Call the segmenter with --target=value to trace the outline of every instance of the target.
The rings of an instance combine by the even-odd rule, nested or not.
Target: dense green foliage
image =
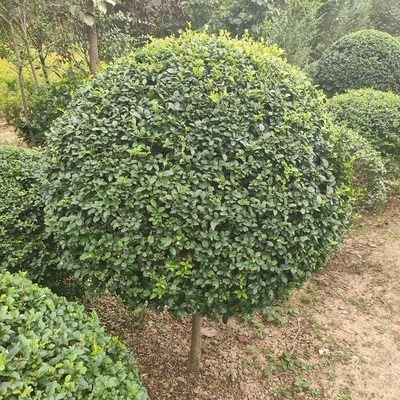
[[[366,212],[376,210],[380,208],[387,200],[386,169],[383,161],[380,155],[367,140],[357,133],[347,128],[343,128],[339,131],[336,146],[337,151],[344,156],[347,161],[351,163],[353,176],[352,181],[352,186],[355,190],[356,197],[354,207],[357,211]]]
[[[372,3],[371,16],[371,20],[375,29],[387,32],[394,36],[400,36],[400,2],[397,0],[387,0],[383,1],[379,0],[373,0]]]
[[[258,311],[286,296],[289,291],[324,265],[341,238],[349,214],[347,172],[337,160],[332,139],[334,128],[325,118],[321,95],[303,74],[280,58],[280,52],[249,40],[233,40],[223,34],[218,37],[187,32],[180,37],[156,40],[131,56],[120,60],[79,92],[68,111],[54,125],[48,140],[48,157],[46,210],[48,220],[64,249],[65,265],[93,285],[105,285],[119,294],[132,306],[148,302],[151,307],[163,308],[166,304],[171,313],[180,316],[198,312],[204,315],[243,314]]]
[[[379,90],[400,93],[400,42],[389,34],[372,30],[366,30],[353,33],[344,37],[334,44],[323,56],[312,71],[312,75],[314,82],[320,86],[328,96],[332,96],[336,93],[341,93],[350,89],[356,89],[369,87]]]
[[[44,222],[44,206],[39,192],[41,187],[40,174],[42,169],[41,154],[34,150],[18,147],[0,146],[0,270],[18,271],[29,265],[30,278],[37,280],[44,278],[46,267],[54,267],[57,261],[56,247],[51,235],[46,233]]]
[[[280,3],[277,13],[273,14],[270,18],[265,19],[262,32],[262,35],[268,45],[276,44],[284,50],[284,54],[289,62],[300,67],[307,65],[311,61],[313,54],[313,43],[318,33],[318,29],[322,18],[318,14],[323,4],[322,0],[289,0]]]
[[[372,0],[322,0],[323,5],[319,10],[319,14],[320,22],[318,28],[318,32],[314,39],[313,51],[314,55],[314,60],[321,58],[325,51],[329,49],[334,43],[347,34],[365,29],[376,28],[371,23],[370,16],[371,12]],[[381,0],[378,0],[381,4]]]
[[[127,350],[116,338],[106,335],[94,312],[90,316],[86,314],[83,306],[70,302],[46,289],[34,284],[21,273],[14,275],[6,272],[0,275],[0,397],[5,400],[15,400],[24,398],[35,399],[51,399],[100,400],[119,399],[146,400],[147,394],[139,380],[134,361]]]
[[[400,96],[390,92],[386,92],[376,91],[372,89],[349,90],[347,93],[335,96],[328,101],[328,108],[338,123],[345,123],[350,128],[356,131],[365,138],[382,154],[386,161],[386,165],[388,169],[392,174],[399,170],[400,158]]]
[[[42,86],[38,88],[32,86],[28,91],[27,97],[29,108],[28,110],[29,116],[28,124],[20,108],[13,116],[9,116],[10,121],[15,127],[19,136],[28,143],[30,139],[29,132],[29,127],[32,131],[35,139],[35,145],[40,146],[45,145],[45,135],[48,131],[52,123],[57,117],[61,115],[71,99],[73,93],[79,85],[84,81],[83,77],[78,75],[74,76],[69,76],[65,75],[62,80],[53,83],[48,86]]]

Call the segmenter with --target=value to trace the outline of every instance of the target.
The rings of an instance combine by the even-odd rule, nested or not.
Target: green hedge
[[[365,30],[348,34],[334,44],[309,71],[315,83],[319,85],[329,97],[337,93],[342,93],[348,89],[372,88],[383,91],[392,91],[400,94],[400,42],[387,33],[373,30]]]
[[[388,92],[376,91],[372,89],[349,90],[347,93],[335,96],[327,101],[328,109],[332,114],[336,122],[341,124],[345,124],[350,128],[356,131],[370,142],[376,150],[382,154],[387,168],[390,174],[399,177],[400,167],[400,95]]]
[[[337,145],[337,151],[344,156],[352,166],[352,185],[355,190],[355,200],[354,207],[357,211],[364,212],[377,210],[387,202],[387,193],[388,189],[385,181],[387,173],[384,163],[380,155],[367,140],[357,133],[347,128],[339,129]]]
[[[96,314],[87,315],[83,307],[54,294],[48,289],[42,288],[24,277],[24,272],[14,275],[7,272],[0,275],[0,398],[7,400],[34,399],[38,400],[43,399],[107,400],[112,399],[129,400],[147,400],[147,392],[140,383],[134,361],[127,350],[116,338],[106,335],[100,325]]]
[[[30,265],[30,279],[39,280],[44,277],[46,267],[51,267],[58,263],[58,257],[55,243],[51,235],[47,234],[44,223],[44,205],[40,193],[41,184],[40,178],[43,167],[41,153],[35,150],[21,147],[2,146],[0,148],[0,269],[6,269],[13,272],[24,269],[26,265]]]
[[[281,58],[279,51],[249,40],[234,40],[223,34],[216,36],[187,32],[178,38],[159,39],[119,61],[97,77],[75,97],[70,109],[53,126],[46,151],[48,157],[46,206],[47,218],[62,245],[65,266],[94,285],[105,285],[120,295],[133,307],[145,303],[160,309],[166,306],[171,313],[181,316],[198,312],[204,315],[243,314],[259,311],[283,298],[316,270],[324,266],[340,240],[350,212],[349,201],[348,172],[334,150],[333,136],[336,129],[326,116],[323,98],[304,75]]]
[[[48,287],[58,294],[64,295],[71,299],[81,299],[85,292],[84,287],[65,271],[57,268],[60,261],[61,249],[51,232],[47,230],[44,220],[44,203],[42,193],[42,176],[44,167],[42,153],[36,150],[20,147],[0,145],[0,271],[17,272],[21,270],[27,271],[29,278],[36,282]]]

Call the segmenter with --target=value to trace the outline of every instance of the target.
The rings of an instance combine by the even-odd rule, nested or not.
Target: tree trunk
[[[29,40],[28,41],[27,24],[26,11],[18,6],[19,20],[20,30],[23,42],[25,46],[27,58],[31,69],[32,74],[36,87],[40,88],[40,82],[34,63],[34,58],[31,51]]]
[[[202,318],[201,314],[197,313],[192,315],[192,326],[191,345],[189,359],[189,371],[198,371],[200,367],[201,347],[201,336]]]
[[[18,45],[15,32],[14,27],[12,22],[9,23],[11,34],[11,43],[17,60],[18,72],[18,77],[19,89],[20,89],[23,106],[23,110],[26,124],[28,128],[31,145],[34,146],[35,144],[35,140],[32,128],[31,128],[27,101],[25,89],[25,85],[23,73],[23,62]]]
[[[99,67],[100,62],[99,58],[98,45],[98,40],[96,22],[94,22],[92,26],[88,25],[87,28],[88,42],[89,62],[89,66],[91,74],[95,75]],[[87,0],[87,12],[95,16],[95,8],[93,0]]]

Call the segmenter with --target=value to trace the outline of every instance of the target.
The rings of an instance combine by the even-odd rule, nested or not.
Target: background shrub
[[[26,265],[30,265],[30,277],[38,281],[43,277],[45,265],[54,265],[57,258],[53,252],[55,245],[51,237],[45,232],[44,217],[44,207],[40,192],[40,178],[42,169],[41,156],[40,152],[26,148],[1,145],[0,150],[0,268],[9,270],[13,272],[24,269]]]
[[[5,400],[15,400],[23,398],[46,399],[91,399],[95,400],[122,399],[143,400],[147,398],[146,390],[142,387],[132,358],[127,350],[116,338],[106,335],[100,325],[95,311],[90,316],[86,314],[83,306],[70,302],[46,289],[34,284],[21,273],[14,275],[6,272],[0,275],[0,397]]]
[[[327,105],[329,110],[337,123],[345,124],[350,128],[356,131],[365,138],[383,155],[386,166],[390,174],[400,176],[399,172],[400,156],[400,96],[396,94],[388,92],[376,91],[372,89],[349,90],[347,93],[335,96],[328,100]]]
[[[396,39],[387,33],[374,30],[362,30],[345,36],[334,44],[330,49],[326,51],[317,64],[312,68],[311,72],[314,82],[320,86],[328,96],[332,96],[336,93],[342,93],[348,89],[371,88],[383,91],[392,91],[400,94],[400,42]]]
[[[10,123],[15,126],[18,135],[28,143],[30,142],[29,128],[31,128],[35,139],[35,145],[42,146],[45,144],[45,136],[54,120],[63,113],[71,99],[73,93],[76,89],[84,80],[83,76],[76,75],[72,76],[66,75],[59,81],[55,82],[40,87],[32,86],[28,88],[29,118],[29,125],[25,120],[21,108],[12,115],[9,116]]]
[[[337,151],[345,157],[346,161],[351,163],[353,176],[352,185],[355,190],[356,197],[354,206],[356,210],[363,212],[371,211],[379,209],[387,200],[386,169],[379,152],[375,150],[371,144],[364,138],[356,132],[346,128],[342,128],[338,130]]]
[[[33,149],[0,145],[0,272],[7,270],[13,272],[24,270],[28,272],[29,278],[49,287],[54,291],[71,299],[81,298],[84,293],[83,287],[76,282],[67,272],[58,270],[57,266],[60,261],[60,249],[51,233],[47,232],[44,220],[44,205],[41,190],[41,179],[43,167],[43,161],[41,153]]]
[[[232,40],[224,34],[218,37],[187,32],[179,38],[159,39],[118,62],[96,78],[76,96],[68,112],[58,119],[49,136],[46,152],[48,157],[46,205],[47,218],[63,248],[64,265],[94,285],[105,285],[122,296],[131,306],[147,304],[162,309],[166,304],[171,313],[181,316],[198,312],[204,315],[229,315],[263,311],[324,265],[342,237],[350,211],[346,169],[336,157],[333,141],[334,126],[326,118],[321,95],[303,74],[280,58],[280,51],[249,40]]]

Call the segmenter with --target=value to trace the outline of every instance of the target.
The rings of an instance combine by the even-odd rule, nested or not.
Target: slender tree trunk
[[[95,21],[92,26],[88,25],[87,28],[88,42],[89,62],[89,66],[91,74],[95,75],[98,69],[100,64],[98,46],[98,39],[96,23]],[[87,0],[87,11],[94,16],[95,14],[95,8],[93,0]]]
[[[48,87],[49,85],[50,87],[50,82],[47,68],[44,55],[43,54],[41,49],[37,51],[39,51],[39,58],[41,67],[45,81]]]
[[[34,59],[32,55],[30,44],[28,38],[27,29],[27,25],[26,12],[22,8],[18,8],[19,17],[20,23],[20,29],[23,41],[25,46],[27,58],[31,69],[32,74],[36,87],[40,87],[40,82],[34,63]]]
[[[200,367],[201,349],[201,336],[202,318],[201,314],[197,313],[192,315],[192,326],[191,345],[189,357],[189,371],[198,371]]]
[[[14,27],[12,22],[9,23],[11,34],[11,43],[17,60],[19,89],[20,89],[23,106],[23,110],[26,124],[28,128],[31,145],[34,146],[35,140],[32,128],[30,126],[30,122],[28,108],[27,100],[24,83],[23,68],[24,67],[23,62],[18,45],[15,32]]]

